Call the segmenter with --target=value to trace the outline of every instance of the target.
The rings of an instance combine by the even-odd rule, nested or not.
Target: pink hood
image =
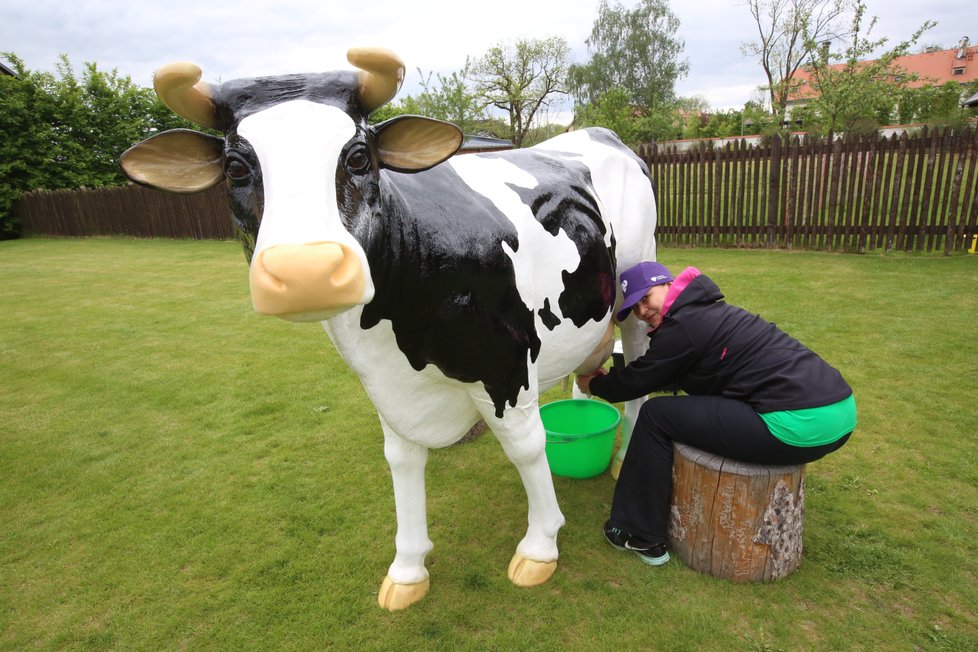
[[[702,273],[696,268],[691,266],[684,269],[674,280],[668,292],[662,307],[661,313],[664,317],[668,312],[674,301],[694,278],[695,279]]]

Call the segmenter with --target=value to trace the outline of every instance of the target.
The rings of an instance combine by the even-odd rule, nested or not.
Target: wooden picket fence
[[[687,151],[644,144],[637,152],[648,163],[657,189],[658,241],[664,245],[774,247],[863,252],[868,250],[941,251],[947,254],[968,249],[978,232],[978,137],[975,130],[926,129],[915,135],[814,140],[795,137],[785,142],[775,138],[769,144],[752,147],[743,142],[713,149],[702,147]],[[16,205],[26,236],[82,236],[121,235],[156,238],[229,239],[235,237],[223,184],[204,192],[196,195],[173,195],[133,185],[100,189],[26,193]]]
[[[969,248],[978,232],[978,138],[975,130],[925,129],[914,135],[831,139],[773,138],[769,144],[752,147],[741,141],[715,149],[703,147],[686,151],[652,145],[640,147],[639,154],[649,166],[657,189],[659,243],[672,245],[775,247],[863,252],[869,250],[942,251],[947,254]]]
[[[132,184],[131,185],[77,190],[39,191],[28,192],[19,199],[16,209],[22,221],[24,236],[84,237],[121,235],[142,238],[213,239],[234,239],[234,233],[226,190],[223,183],[198,194],[172,194]]]

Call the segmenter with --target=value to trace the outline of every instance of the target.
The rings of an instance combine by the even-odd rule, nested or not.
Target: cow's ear
[[[127,177],[136,183],[176,193],[194,193],[209,189],[224,177],[224,139],[185,129],[176,129],[161,133],[135,145],[121,155],[120,164]]]
[[[415,172],[428,169],[446,160],[458,151],[463,141],[462,131],[454,124],[425,117],[404,115],[393,118],[376,126],[378,154],[384,167],[401,172]]]

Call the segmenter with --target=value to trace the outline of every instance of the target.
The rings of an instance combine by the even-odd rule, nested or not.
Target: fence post
[[[953,159],[955,130],[946,126],[941,132],[940,142],[937,152],[937,164],[934,184],[934,195],[929,224],[927,249],[931,251],[937,251],[940,247],[944,232],[944,222],[946,221],[949,197],[948,195],[952,173],[949,161]]]
[[[720,242],[721,203],[721,199],[723,192],[723,178],[722,171],[723,163],[722,150],[718,147],[714,147],[713,152],[713,170],[711,187],[712,195],[712,202],[710,219],[712,223],[712,239],[711,243],[714,247],[719,246]]]
[[[767,206],[767,247],[773,247],[776,243],[776,231],[779,220],[779,215],[781,171],[781,137],[779,133],[773,137],[772,142],[769,175],[769,188]]]
[[[789,143],[786,170],[788,178],[786,184],[786,195],[784,203],[784,216],[783,223],[784,245],[787,249],[793,248],[797,229],[797,216],[802,209],[800,199],[798,195],[800,185],[799,180],[801,171],[802,159],[800,152],[800,138],[796,135],[789,138]]]
[[[737,180],[735,205],[736,209],[734,213],[736,224],[734,242],[739,246],[747,239],[746,212],[745,208],[747,193],[746,188],[747,170],[748,164],[744,162],[749,160],[749,155],[744,141],[739,141],[736,148],[735,169],[731,176]]]
[[[956,243],[956,231],[955,227],[958,222],[959,208],[959,201],[961,193],[961,183],[966,162],[966,152],[962,152],[957,157],[956,166],[951,184],[950,195],[950,203],[945,238],[945,246],[944,251],[945,255],[950,255],[952,252]]]
[[[961,248],[966,250],[970,245],[973,237],[978,234],[978,189],[976,181],[978,177],[978,128],[970,130],[970,137],[966,139],[967,143],[967,150],[970,161],[970,177],[972,181],[966,186],[968,196],[963,203],[961,216],[958,228],[958,236]]]
[[[828,190],[829,196],[828,210],[826,221],[825,243],[829,251],[833,250],[836,244],[835,240],[836,236],[835,229],[838,222],[839,204],[841,197],[841,188],[842,182],[841,169],[843,157],[843,139],[836,134],[830,132],[829,139],[831,150],[829,184]]]

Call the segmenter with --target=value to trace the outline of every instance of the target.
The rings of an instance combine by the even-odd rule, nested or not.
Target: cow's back
[[[616,260],[619,271],[642,261],[655,259],[655,241],[654,234],[657,218],[654,188],[648,166],[611,131],[603,128],[589,128],[565,133],[537,145],[532,149],[539,149],[560,157],[572,157],[583,162],[590,171],[595,190],[601,202],[605,219],[611,225],[616,244]]]
[[[616,279],[617,272],[644,260],[654,260],[656,256],[655,236],[656,214],[655,193],[647,165],[612,132],[602,128],[590,128],[559,135],[532,148],[560,160],[575,161],[586,166],[600,209],[603,222],[608,228],[606,239],[613,245],[614,269],[612,280],[613,304],[617,306],[621,301],[621,292]],[[541,357],[544,361],[553,356],[551,381],[576,368],[566,366],[565,354],[566,344],[558,332],[551,338],[544,332]],[[591,328],[589,334],[599,331],[598,338],[603,337],[607,332]],[[607,327],[612,317],[609,313],[607,320],[601,322],[602,327]],[[546,378],[541,371],[541,381]]]

